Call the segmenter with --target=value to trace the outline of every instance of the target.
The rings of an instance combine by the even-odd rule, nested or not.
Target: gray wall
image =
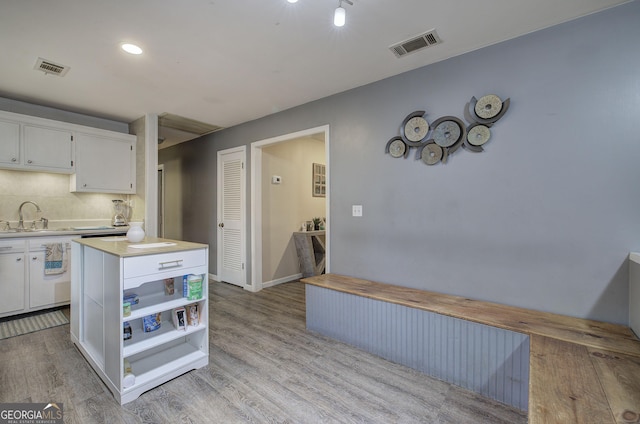
[[[640,55],[636,44],[640,37],[640,1],[634,2],[486,48],[206,136],[161,154],[161,161],[171,155],[190,161],[182,168],[194,188],[183,208],[191,208],[197,199],[202,212],[184,219],[185,228],[210,235],[211,252],[215,256],[215,151],[325,124],[330,124],[331,215],[331,272],[569,315],[622,323],[628,323],[628,251],[640,248],[640,139],[636,126],[640,112]],[[412,159],[398,160],[384,154],[386,140],[398,134],[400,123],[409,112],[425,109],[431,122],[444,114],[462,117],[465,104],[470,98],[492,93],[511,100],[511,109],[494,128],[485,153],[457,152],[447,165],[428,167]],[[363,204],[365,216],[356,219],[350,216],[351,204]]]
[[[202,139],[160,150],[158,154],[158,164],[165,164],[164,174],[165,180],[165,237],[195,242],[206,243],[210,245],[210,272],[216,272],[216,235],[216,152],[213,147],[213,143],[205,143]]]

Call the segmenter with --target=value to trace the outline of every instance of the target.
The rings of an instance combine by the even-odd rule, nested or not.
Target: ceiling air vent
[[[48,60],[39,57],[34,67],[35,70],[39,70],[47,74],[51,74],[56,75],[61,77],[65,75],[69,71],[70,67],[58,64]]]
[[[394,53],[396,57],[402,57],[406,55],[428,47],[442,43],[442,42],[435,29],[434,29],[407,40],[398,43],[391,46],[390,50]]]

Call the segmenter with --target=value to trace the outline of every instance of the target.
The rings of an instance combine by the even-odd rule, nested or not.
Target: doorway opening
[[[251,284],[249,289],[253,291],[300,278],[300,267],[293,237],[293,233],[300,230],[304,223],[320,217],[325,227],[325,273],[330,271],[330,215],[329,125],[326,125],[251,143]],[[316,193],[318,189],[313,172],[317,165],[322,165],[325,173],[322,178],[324,184],[320,193]]]

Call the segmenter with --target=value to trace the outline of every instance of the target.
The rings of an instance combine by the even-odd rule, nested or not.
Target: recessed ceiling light
[[[126,43],[121,45],[121,48],[126,52],[131,54],[138,55],[142,54],[142,50],[139,46],[132,44]]]
[[[288,0],[289,3],[295,3],[299,0]]]

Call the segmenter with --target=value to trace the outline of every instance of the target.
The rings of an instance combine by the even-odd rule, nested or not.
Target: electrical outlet
[[[352,216],[355,217],[362,217],[363,215],[363,206],[361,205],[352,205]]]

